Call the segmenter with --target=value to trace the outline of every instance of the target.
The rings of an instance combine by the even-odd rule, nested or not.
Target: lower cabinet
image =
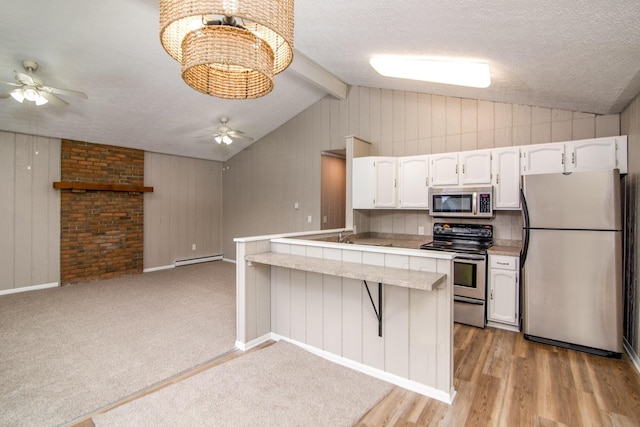
[[[490,326],[512,330],[519,331],[519,321],[520,317],[519,308],[519,257],[499,255],[489,255],[488,289],[487,318],[487,324]]]

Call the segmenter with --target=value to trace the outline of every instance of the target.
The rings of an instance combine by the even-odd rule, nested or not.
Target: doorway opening
[[[345,227],[346,209],[346,150],[324,151],[321,156],[321,229],[336,229]]]

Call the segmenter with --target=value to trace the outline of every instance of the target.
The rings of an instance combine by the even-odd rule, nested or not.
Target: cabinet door
[[[377,157],[374,161],[374,172],[375,176],[374,199],[374,206],[378,208],[392,208],[396,207],[396,159],[392,157]]]
[[[374,171],[373,167],[374,157],[360,157],[353,159],[352,170],[352,205],[353,209],[370,209],[374,208],[374,194],[373,189],[374,185]]]
[[[460,180],[460,185],[491,184],[491,150],[476,150],[474,151],[463,152],[459,153],[459,169],[461,169]]]
[[[458,185],[458,153],[444,153],[442,154],[434,154],[429,157],[431,158],[429,171],[430,179],[430,184],[433,186],[454,186]]]
[[[489,295],[487,319],[490,321],[500,322],[516,326],[518,325],[518,281],[517,271],[496,269],[490,269],[489,286]]]
[[[508,147],[506,148],[494,149],[492,153],[492,165],[494,196],[494,209],[520,209],[520,149],[517,147]]]
[[[616,143],[615,138],[599,138],[601,139],[584,140],[569,142],[565,143],[565,151],[567,154],[566,172],[611,169],[616,168]]]
[[[400,208],[428,208],[428,156],[412,156],[398,159],[398,204]]]
[[[522,155],[521,159],[522,175],[557,173],[564,173],[565,147],[563,143],[552,143],[550,144],[539,144],[520,147]]]

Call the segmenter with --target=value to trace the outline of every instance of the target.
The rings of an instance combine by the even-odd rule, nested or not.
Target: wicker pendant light
[[[294,0],[182,0],[160,0],[160,37],[162,45],[169,55],[182,64],[182,78],[193,88],[207,94],[229,99],[245,99],[263,96],[273,89],[273,76],[287,68],[293,59],[293,14]]]

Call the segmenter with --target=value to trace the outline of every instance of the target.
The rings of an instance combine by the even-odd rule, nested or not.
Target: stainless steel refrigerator
[[[521,259],[523,283],[523,317],[525,338],[532,340],[610,357],[621,357],[622,348],[622,245],[620,191],[620,178],[617,170],[523,176],[522,186],[524,226],[524,238]]]

